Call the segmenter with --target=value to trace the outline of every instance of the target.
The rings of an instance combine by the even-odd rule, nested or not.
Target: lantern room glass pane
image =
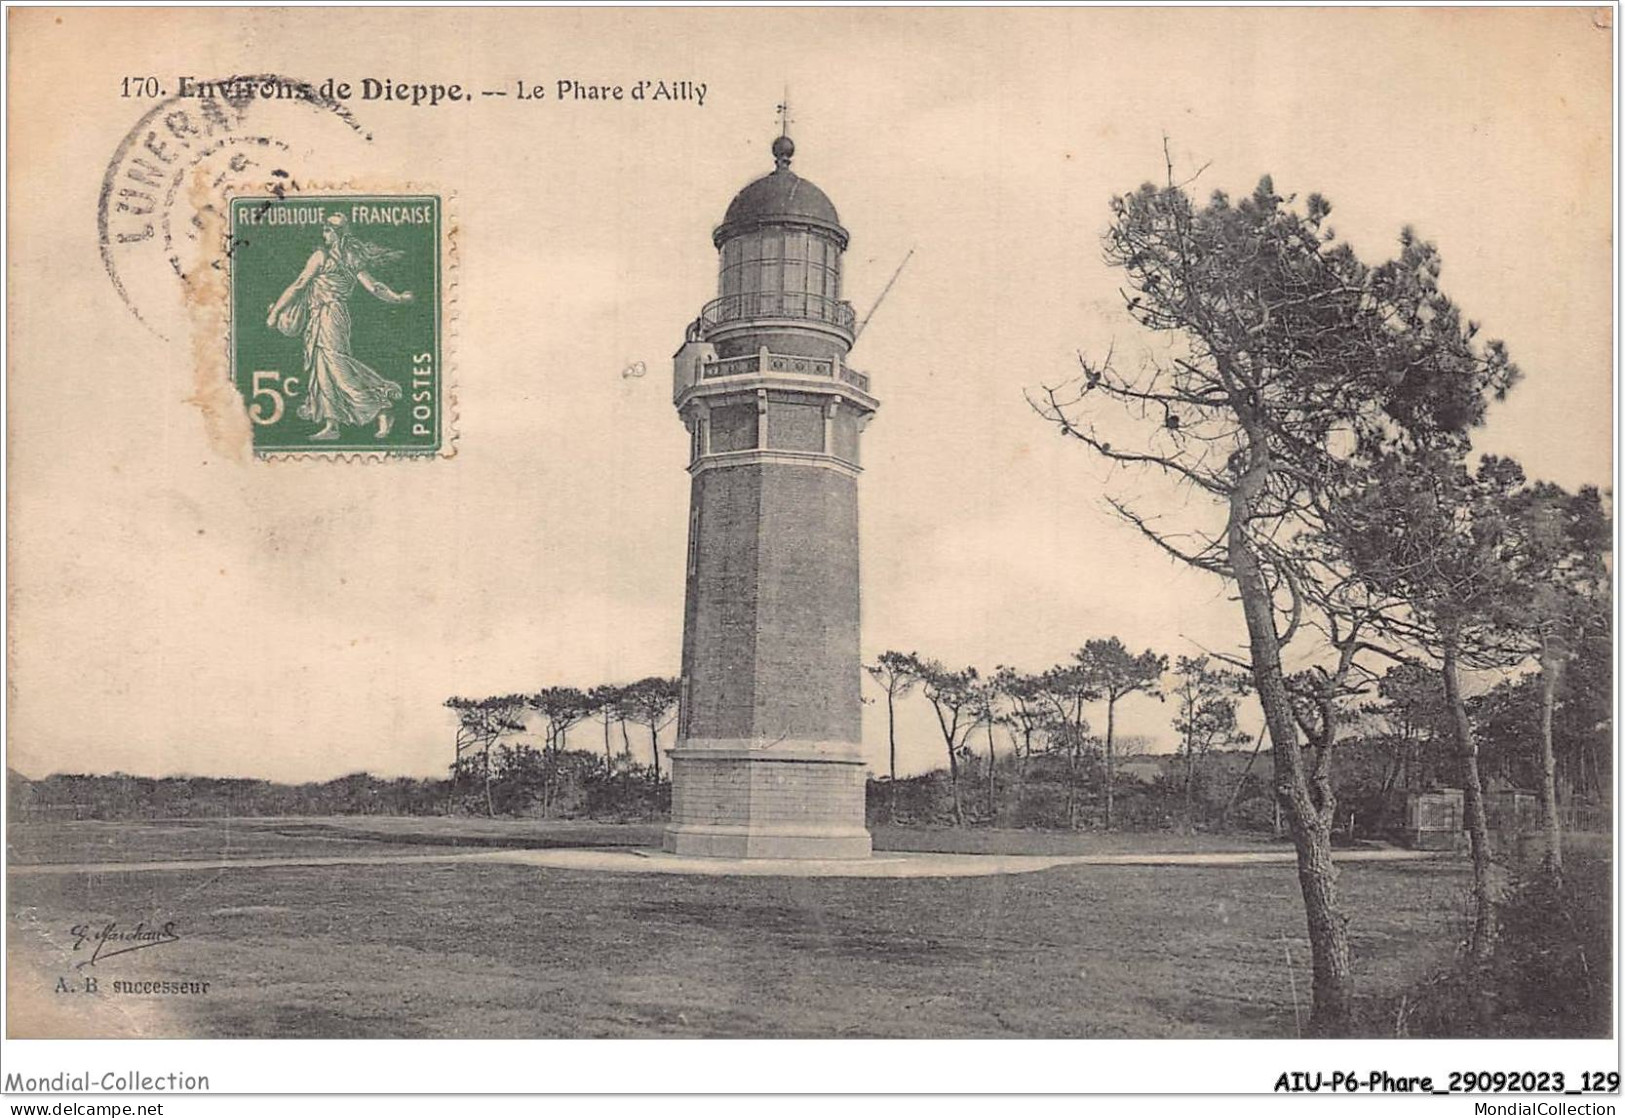
[[[808,267],[805,259],[792,256],[787,256],[784,262],[784,291],[807,292],[808,288]]]
[[[778,227],[758,229],[724,243],[720,253],[719,295],[735,300],[724,308],[731,315],[759,315],[824,318],[834,314],[840,297],[840,248],[832,239],[816,229]]]

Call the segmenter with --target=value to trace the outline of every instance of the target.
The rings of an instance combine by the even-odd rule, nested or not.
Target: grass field
[[[8,885],[13,1035],[280,1036],[321,1037],[743,1036],[1034,1037],[1293,1036],[1295,1002],[1307,1014],[1308,954],[1295,875],[1290,864],[1237,867],[1072,866],[1026,875],[947,879],[734,878],[607,874],[473,862],[13,876]],[[650,844],[656,829],[423,819],[273,820],[198,823],[64,823],[12,826],[14,864],[348,853],[404,855],[444,846]],[[1421,862],[1347,864],[1342,871],[1361,995],[1379,999],[1402,989],[1448,958],[1466,897],[1466,860],[1449,857]],[[74,926],[174,922],[177,940],[75,969]],[[1141,836],[1032,836],[979,832],[982,847],[1050,853],[1147,848]],[[110,993],[113,980],[209,981],[208,994],[167,997]],[[1162,849],[1258,848],[1255,842],[1167,838]],[[916,847],[964,845],[966,835],[915,833]],[[95,973],[98,993],[59,991]],[[876,844],[896,848],[909,834],[882,832]]]

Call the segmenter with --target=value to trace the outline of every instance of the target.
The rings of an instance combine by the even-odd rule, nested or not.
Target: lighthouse
[[[861,434],[878,406],[867,376],[845,363],[856,336],[853,308],[842,296],[842,258],[850,239],[826,193],[791,169],[796,145],[782,134],[771,143],[775,169],[739,190],[711,237],[720,259],[717,296],[702,307],[674,358],[674,404],[689,433],[690,503],[679,725],[671,755],[672,809],[662,846],[676,854],[741,858],[864,858],[871,852],[865,821],[865,767],[862,759],[858,484]]]

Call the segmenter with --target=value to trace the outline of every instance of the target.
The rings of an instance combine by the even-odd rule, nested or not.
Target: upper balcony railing
[[[748,292],[720,297],[706,304],[699,315],[699,325],[704,333],[729,323],[759,319],[800,319],[829,324],[849,334],[853,332],[856,322],[855,311],[850,303],[804,292]]]
[[[707,362],[700,366],[701,381],[750,374],[773,373],[837,378],[867,394],[870,390],[870,377],[833,359],[771,353],[764,351]]]

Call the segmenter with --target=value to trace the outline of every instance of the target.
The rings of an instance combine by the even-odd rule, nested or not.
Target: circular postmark
[[[156,102],[124,137],[106,168],[98,198],[98,244],[105,272],[123,304],[139,322],[165,340],[184,319],[184,292],[189,270],[218,255],[219,245],[203,245],[203,231],[211,225],[202,209],[224,205],[223,188],[229,183],[261,178],[273,194],[296,186],[292,165],[306,159],[331,133],[311,123],[333,122],[342,134],[370,143],[372,136],[357,122],[348,107],[314,84],[273,74],[239,75],[212,81],[182,79],[179,91]]]

